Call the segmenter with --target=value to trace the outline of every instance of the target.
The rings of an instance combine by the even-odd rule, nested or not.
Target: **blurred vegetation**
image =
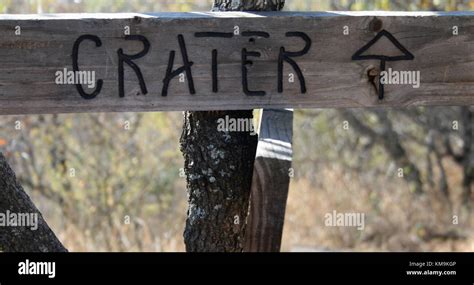
[[[182,163],[177,142],[180,134],[181,120],[179,113],[161,113],[135,114],[123,113],[121,114],[91,114],[2,117],[2,132],[0,136],[3,140],[2,150],[13,165],[19,179],[24,187],[38,199],[45,202],[44,207],[53,215],[53,221],[59,218],[66,230],[71,231],[70,237],[74,240],[78,238],[94,240],[93,244],[83,244],[85,250],[137,250],[144,249],[144,242],[156,247],[148,250],[160,250],[160,239],[169,234],[169,230],[182,231],[182,226],[176,227],[175,216],[180,217],[185,211],[185,196],[184,185],[179,177],[179,169]],[[158,236],[153,235],[144,218],[159,221],[159,227],[153,229]]]
[[[466,176],[473,171],[465,162],[474,152],[473,139],[466,127],[472,124],[473,108],[447,107],[443,108],[413,108],[401,110],[296,110],[294,141],[294,162],[295,176],[292,180],[283,243],[284,250],[293,250],[297,246],[332,250],[447,250],[474,251],[474,222],[472,216],[472,180],[466,186]],[[162,113],[76,114],[58,115],[0,116],[0,148],[14,168],[21,182],[34,199],[59,237],[70,251],[183,251],[182,234],[186,212],[185,182],[181,170],[183,162],[178,146],[182,120],[181,112]],[[110,12],[208,11],[212,1],[199,0],[121,1],[101,0],[0,0],[0,12],[13,13]],[[321,1],[287,0],[286,10],[468,10],[474,8],[474,0],[360,1]],[[362,232],[349,228],[328,228],[324,226],[324,214],[335,209],[339,212],[365,212],[367,229]],[[453,224],[453,214],[459,217],[458,224]],[[397,176],[400,168],[404,169],[404,177]],[[348,122],[349,130],[343,127]]]
[[[132,1],[120,0],[116,1],[106,0],[2,0],[0,3],[0,10],[4,13],[42,13],[105,12],[109,13],[128,12],[146,13],[164,11],[206,11],[210,10],[212,0],[136,0]],[[402,0],[286,0],[285,10],[295,11],[350,10],[427,10],[450,11],[474,9],[474,1],[470,0],[414,0],[410,1]]]

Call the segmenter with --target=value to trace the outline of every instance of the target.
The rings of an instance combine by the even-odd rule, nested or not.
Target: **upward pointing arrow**
[[[352,56],[352,60],[380,60],[380,72],[385,71],[386,62],[391,61],[412,60],[415,58],[414,55],[407,50],[392,34],[385,30],[382,30],[370,41],[364,46],[360,49]],[[402,52],[402,55],[395,56],[364,54],[366,52],[379,41],[383,37],[387,38],[398,50]],[[381,101],[384,97],[384,86],[379,79],[379,87],[378,94]]]

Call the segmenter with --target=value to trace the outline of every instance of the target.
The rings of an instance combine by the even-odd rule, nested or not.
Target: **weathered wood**
[[[0,216],[0,248],[0,252],[66,252],[66,249],[57,238],[44,219],[39,211],[24,191],[21,185],[17,182],[15,174],[8,164],[2,153],[0,153]]]
[[[293,118],[292,113],[286,110],[263,109],[261,113],[259,132],[259,142],[257,150],[257,157],[255,161],[252,179],[252,185],[249,212],[247,223],[244,251],[249,252],[277,252],[280,250],[288,191],[289,187],[289,176],[283,172],[291,167],[292,145],[291,146]],[[285,1],[270,1],[273,8],[280,11]],[[275,147],[280,147],[280,151],[283,144],[287,155],[280,155],[274,152]],[[282,89],[282,81],[278,82],[278,90]],[[278,76],[282,76],[281,71],[279,70]],[[281,68],[281,62],[279,62],[279,68]]]
[[[251,204],[247,227],[246,242],[244,250],[247,252],[280,252],[288,192],[291,172],[292,152],[293,118],[293,110],[284,109],[280,110],[266,109],[262,112],[259,136],[259,140],[254,168],[251,197]]]
[[[271,12],[264,13],[223,12],[217,13],[112,14],[0,15],[0,114],[56,113],[73,112],[187,110],[231,110],[261,108],[371,107],[423,105],[474,105],[474,12],[431,13],[355,12],[313,13]],[[414,56],[413,60],[387,61],[384,67],[402,71],[421,71],[421,86],[417,89],[407,85],[384,85],[385,97],[380,101],[374,80],[382,61],[377,59],[353,60],[354,54],[376,36],[382,30],[386,30]],[[102,91],[93,99],[87,100],[80,96],[74,85],[56,85],[55,73],[64,69],[73,70],[73,44],[79,37],[86,34],[98,36],[100,40],[99,47],[88,38],[78,45],[78,68],[83,71],[96,71],[96,79],[103,79]],[[292,58],[301,69],[307,92],[302,94],[298,75],[287,61],[283,61],[282,93],[278,93],[278,62],[282,46],[286,52],[301,51],[305,45],[304,37],[287,32],[302,32],[308,35],[312,45],[306,54]],[[130,59],[140,68],[146,87],[141,89],[136,74],[127,62],[123,63],[124,73],[124,97],[119,97],[118,54],[135,55],[145,48],[136,35],[144,36],[150,44],[148,52],[138,59]],[[172,50],[175,56],[171,72],[181,67],[183,61],[178,37],[185,44],[189,62],[194,62],[188,73],[181,70],[188,78],[180,84],[178,75],[170,80],[166,98],[162,96],[165,77]],[[246,58],[254,63],[246,65],[249,90],[266,92],[266,96],[248,96],[243,93],[242,49],[261,52],[259,58],[250,53]],[[396,55],[394,46],[385,37],[369,52],[389,56]],[[217,49],[217,93],[213,92],[211,63],[214,49]],[[232,34],[238,26],[240,34],[227,38],[214,38],[199,33],[216,32]],[[269,33],[249,36],[242,32],[251,30]],[[126,40],[124,33],[126,25],[130,27],[130,34],[136,36]],[[453,25],[458,27],[460,35],[453,35]],[[288,82],[290,73],[294,74],[294,83]],[[21,27],[21,35],[15,35],[16,27]],[[94,90],[84,86],[85,92],[90,93]],[[349,35],[344,35],[345,26],[349,29]]]

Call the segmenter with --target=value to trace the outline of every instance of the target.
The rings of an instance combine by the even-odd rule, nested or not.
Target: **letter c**
[[[73,48],[73,55],[72,53],[73,61],[73,69],[74,73],[79,71],[78,63],[79,47],[82,41],[87,40],[95,41],[96,47],[101,47],[102,43],[99,37],[92,35],[81,35],[75,42]],[[81,84],[75,84],[77,90],[81,96],[85,99],[92,99],[96,97],[100,92],[103,84],[103,80],[99,79],[97,82],[97,86],[93,93],[89,94],[85,92]]]

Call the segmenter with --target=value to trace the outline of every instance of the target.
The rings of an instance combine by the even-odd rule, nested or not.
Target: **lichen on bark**
[[[217,132],[217,120],[222,117],[223,112],[186,112],[181,142],[181,150],[185,159],[185,171],[187,178],[188,200],[189,204],[184,238],[187,251],[242,252],[245,229],[245,222],[248,212],[252,173],[257,142],[257,136],[246,132]],[[253,116],[251,110],[247,111],[232,111],[224,113],[231,118],[247,118],[251,120]]]
[[[215,0],[213,6],[212,11],[278,11],[284,8],[285,0]]]

